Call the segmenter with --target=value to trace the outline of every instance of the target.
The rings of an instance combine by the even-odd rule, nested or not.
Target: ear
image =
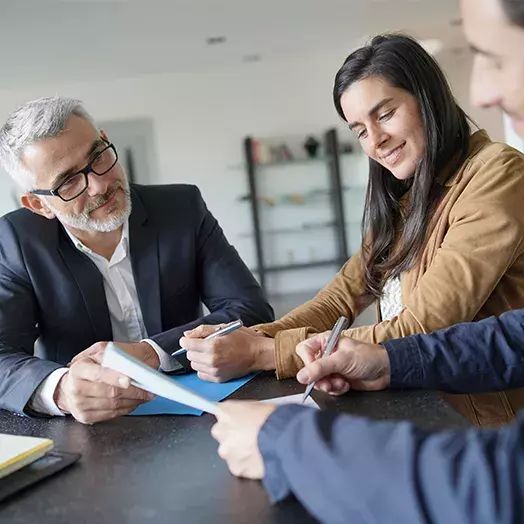
[[[23,207],[46,218],[51,219],[57,218],[53,211],[46,206],[44,201],[36,195],[27,192],[21,195],[20,201]]]

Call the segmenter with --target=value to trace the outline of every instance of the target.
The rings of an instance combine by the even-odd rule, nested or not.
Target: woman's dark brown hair
[[[363,238],[370,239],[363,245],[362,256],[367,291],[376,297],[380,297],[385,279],[397,276],[413,267],[425,246],[429,222],[444,189],[436,180],[445,167],[455,171],[464,161],[468,152],[470,129],[467,116],[457,103],[440,67],[430,54],[415,40],[405,35],[391,34],[374,37],[370,44],[355,51],[348,57],[336,75],[333,94],[337,112],[345,120],[340,100],[343,94],[351,85],[360,80],[371,77],[381,78],[393,86],[407,91],[415,97],[420,110],[425,136],[425,152],[413,177],[407,182],[398,181],[390,171],[374,160],[369,159],[369,177],[362,227]],[[404,211],[400,206],[400,198],[410,190]],[[395,236],[400,226],[403,230],[399,239]]]

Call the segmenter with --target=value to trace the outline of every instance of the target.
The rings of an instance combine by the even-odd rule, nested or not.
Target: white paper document
[[[302,400],[303,394],[298,394],[296,395],[292,395],[280,397],[275,398],[262,401],[262,402],[280,405],[287,404],[302,404]],[[311,396],[308,397],[303,405],[306,406],[315,408],[320,409],[317,403],[313,400]]]
[[[212,414],[216,414],[217,408],[217,404],[206,399],[186,388],[177,384],[158,371],[154,370],[142,362],[128,354],[113,343],[109,343],[105,350],[102,365],[119,372],[130,378],[133,385],[157,395],[174,401]]]

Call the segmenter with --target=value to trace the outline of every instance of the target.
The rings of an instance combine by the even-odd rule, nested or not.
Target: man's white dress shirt
[[[171,356],[163,350],[153,341],[148,339],[133,274],[129,249],[129,224],[127,220],[123,227],[121,239],[109,261],[105,258],[92,251],[66,229],[67,233],[77,249],[89,257],[97,267],[102,275],[113,335],[113,342],[134,342],[141,341],[148,342],[159,356],[161,369],[168,371],[172,370],[173,364]],[[54,400],[54,394],[59,381],[68,369],[64,367],[56,370],[49,375],[39,386],[32,397],[29,404],[33,410],[44,414],[60,416],[66,414],[59,409]]]

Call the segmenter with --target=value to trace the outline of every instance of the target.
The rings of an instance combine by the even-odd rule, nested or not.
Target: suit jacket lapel
[[[158,241],[158,231],[155,226],[149,223],[146,210],[136,191],[132,188],[132,202],[133,208],[129,223],[129,238],[131,259],[134,277],[144,322],[148,335],[152,336],[162,331],[160,292]]]
[[[104,290],[103,278],[98,269],[89,258],[77,250],[64,230],[58,222],[59,234],[58,249],[65,263],[69,269],[77,285],[85,303],[87,314],[91,322],[94,332],[94,337],[96,341],[108,341],[113,339],[110,317]]]

